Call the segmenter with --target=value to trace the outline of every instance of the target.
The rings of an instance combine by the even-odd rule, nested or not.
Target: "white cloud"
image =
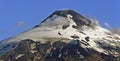
[[[99,25],[98,19],[97,21],[94,17],[87,15],[83,15],[83,16],[91,21],[93,25]]]
[[[42,26],[52,26],[65,25],[69,25],[69,23],[70,23],[68,18],[63,17],[55,15],[52,17],[47,19],[45,22],[41,23]]]
[[[24,21],[18,21],[17,24],[19,27],[23,26],[24,25]]]
[[[118,34],[120,35],[120,28],[118,28],[111,30],[113,33]]]
[[[109,23],[105,22],[104,24],[107,28],[111,28],[110,27]]]

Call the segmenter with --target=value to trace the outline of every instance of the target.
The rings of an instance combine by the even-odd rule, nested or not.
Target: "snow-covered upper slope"
[[[0,53],[3,52],[4,49],[8,49],[6,50],[12,49],[8,47],[3,49],[3,47],[7,45],[8,44],[16,43],[21,41],[22,40],[27,39],[31,39],[35,41],[41,41],[43,43],[47,41],[49,41],[53,42],[59,40],[63,40],[65,42],[69,42],[74,38],[79,39],[77,40],[81,40],[80,42],[82,43],[82,47],[87,48],[92,48],[99,52],[103,53],[108,54],[107,50],[102,47],[111,46],[114,48],[119,47],[120,45],[120,36],[115,34],[113,34],[108,30],[103,28],[98,25],[93,25],[92,22],[84,17],[83,17],[78,14],[74,13],[74,11],[68,10],[64,11],[66,12],[62,11],[58,11],[53,14],[42,22],[42,23],[38,25],[32,29],[17,35],[8,39],[6,39],[0,43]],[[118,54],[117,51],[114,51],[114,54]],[[112,54],[113,54],[112,50],[111,53]]]

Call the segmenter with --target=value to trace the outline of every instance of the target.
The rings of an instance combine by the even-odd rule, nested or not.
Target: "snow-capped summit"
[[[52,14],[38,25],[33,28],[29,30],[12,37],[1,41],[0,46],[0,60],[2,56],[3,58],[4,56],[4,60],[6,56],[5,55],[9,53],[10,56],[12,57],[19,58],[25,55],[26,54],[20,53],[18,53],[18,48],[21,49],[23,48],[19,46],[28,46],[29,47],[32,49],[28,49],[31,53],[31,54],[35,52],[39,54],[40,49],[44,47],[45,49],[45,53],[43,55],[47,56],[47,58],[53,57],[56,58],[63,53],[67,51],[67,52],[71,52],[70,48],[71,50],[75,52],[73,54],[77,52],[79,52],[80,56],[87,56],[91,54],[89,53],[92,53],[96,51],[97,53],[94,54],[99,54],[102,56],[101,54],[104,54],[104,56],[111,55],[115,57],[119,57],[120,55],[120,36],[115,34],[114,34],[108,30],[98,25],[94,25],[94,23],[89,19],[88,19],[85,17],[72,10],[58,10],[54,12]],[[71,46],[71,45],[75,45],[77,44],[81,45],[79,47],[78,45],[75,47]],[[20,43],[24,40],[26,42],[22,43]],[[29,40],[34,41],[29,43]],[[58,52],[62,50],[63,52]],[[27,48],[23,47],[26,49],[28,48],[26,47]],[[84,53],[87,52],[87,54]],[[59,53],[58,54],[58,55],[55,54]],[[69,54],[72,55],[72,54],[73,53]],[[7,58],[9,57],[8,55]],[[43,47],[41,47],[42,45]],[[49,54],[47,54],[48,52]],[[50,54],[50,56],[48,55]],[[66,54],[65,56],[67,56]]]
[[[50,20],[53,22],[53,21],[57,19],[58,20],[60,21],[55,21],[55,23],[59,23],[61,24],[70,25],[67,23],[71,22],[66,20],[71,19],[75,22],[76,26],[74,25],[72,26],[77,27],[85,25],[90,26],[91,25],[91,21],[88,19],[79,14],[73,10],[58,10],[54,12],[48,17],[48,18],[43,21],[42,21],[40,25],[43,25],[41,24]],[[60,19],[62,20],[59,20]],[[50,23],[49,22],[49,24],[50,24]],[[52,22],[52,24],[53,24],[53,23]],[[65,23],[66,23],[67,24],[65,24]],[[38,24],[38,26],[39,26],[39,25]]]

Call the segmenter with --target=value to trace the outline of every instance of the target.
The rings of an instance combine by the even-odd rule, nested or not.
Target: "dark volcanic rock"
[[[9,52],[2,56],[0,59],[4,61],[117,61],[117,60],[119,61],[119,59],[116,59],[114,56],[110,55],[111,56],[107,55],[106,55],[102,53],[102,54],[98,52],[93,49],[85,48],[81,47],[81,43],[80,40],[75,39],[73,40],[69,43],[61,42],[62,41],[57,41],[51,44],[51,42],[42,43],[40,42],[34,42],[33,40],[27,39],[25,40],[24,40],[20,42],[19,42],[18,46],[14,47],[14,49],[9,51]]]
[[[68,14],[72,16],[72,18],[70,18],[74,20],[74,22],[78,25],[74,27],[73,25],[74,28],[79,28],[79,27],[84,25],[89,26],[91,26],[91,21],[83,16],[79,14],[73,10],[59,10],[54,12],[52,13],[54,14],[52,14],[46,18],[46,19],[41,22],[41,23],[45,22],[48,18],[50,18],[54,15],[56,15],[67,18],[67,16]],[[63,29],[67,28],[69,25],[65,26],[63,26]],[[40,26],[38,25],[34,26],[36,27]]]

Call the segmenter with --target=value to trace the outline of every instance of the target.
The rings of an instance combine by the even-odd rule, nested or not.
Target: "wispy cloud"
[[[52,17],[47,19],[46,22],[40,24],[43,26],[52,26],[65,25],[69,25],[69,19],[59,16],[55,15]]]
[[[93,25],[99,25],[99,24],[98,20],[93,17],[89,15],[83,15],[83,16],[91,21]]]
[[[20,27],[24,25],[24,21],[18,21],[17,23],[17,27],[18,26]]]
[[[113,33],[118,34],[120,35],[120,28],[118,28],[111,30]]]
[[[110,26],[108,22],[105,22],[104,25],[108,28],[110,28]]]

